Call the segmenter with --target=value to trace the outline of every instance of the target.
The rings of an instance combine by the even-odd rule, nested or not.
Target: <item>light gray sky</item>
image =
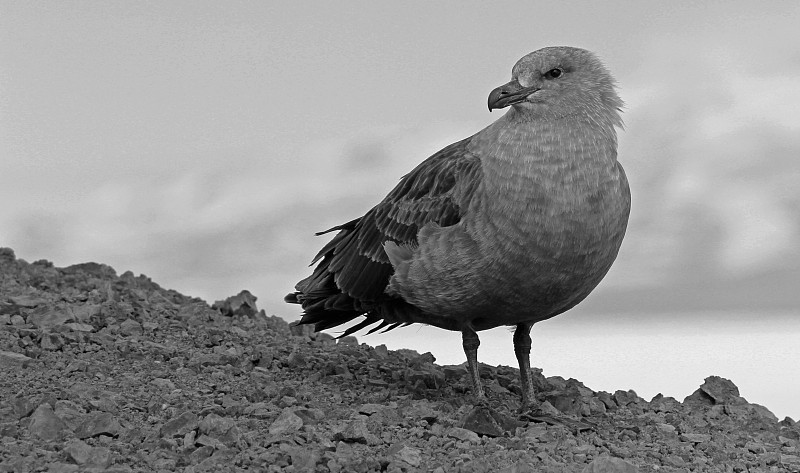
[[[634,214],[620,260],[600,289],[658,287],[684,275],[768,274],[800,261],[799,196],[800,104],[800,4],[794,1],[770,2],[769,7],[751,2],[503,2],[88,2],[0,1],[0,245],[13,247],[26,260],[48,259],[61,266],[92,260],[151,276],[158,284],[212,301],[249,288],[268,311],[292,319],[298,312],[279,301],[306,272],[308,262],[323,242],[311,234],[360,215],[385,194],[403,173],[444,145],[473,133],[500,116],[486,111],[486,94],[509,79],[511,67],[520,56],[547,45],[572,45],[594,50],[614,72],[627,105],[620,152],[634,191]],[[770,387],[777,397],[756,399],[780,414],[800,417],[800,406],[777,400],[779,393],[800,399],[799,383],[754,376],[736,383]],[[568,326],[590,327],[591,299],[572,317],[557,318],[540,331],[570,345]],[[638,377],[613,378],[594,389],[629,388],[685,397],[685,385],[638,384]],[[568,366],[544,364],[545,373],[586,379],[592,365],[585,357]],[[401,346],[429,339],[409,328],[400,338],[364,340]],[[458,335],[434,332],[453,344],[449,352],[435,355],[454,362],[461,357]],[[800,329],[780,317],[790,339],[768,339],[759,346],[796,342]],[[712,337],[706,341],[725,353],[730,339]],[[511,365],[510,336],[500,333]],[[783,366],[798,362],[795,352]],[[638,340],[649,340],[645,326]]]

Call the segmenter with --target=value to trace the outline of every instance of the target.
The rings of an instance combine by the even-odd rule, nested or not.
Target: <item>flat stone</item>
[[[523,460],[519,460],[518,462],[503,469],[498,471],[498,473],[536,473],[541,470],[536,469],[532,464]]]
[[[75,322],[69,323],[63,324],[68,328],[73,331],[80,332],[91,332],[95,329],[92,325],[84,323]]]
[[[387,408],[381,404],[377,404],[367,403],[361,405],[358,409],[359,413],[367,415],[371,415],[381,411]]]
[[[94,411],[88,414],[84,420],[75,431],[75,435],[80,439],[95,437],[102,435],[114,437],[118,436],[123,429],[115,417],[111,413],[107,412]]]
[[[458,427],[453,427],[447,431],[447,436],[454,438],[458,440],[471,442],[476,443],[480,442],[480,438],[478,434],[470,430],[464,428]]]
[[[74,320],[74,316],[69,311],[50,306],[41,306],[32,312],[27,318],[27,323],[31,324],[40,329],[51,328]]]
[[[638,473],[639,469],[634,465],[620,458],[605,456],[601,456],[594,460],[582,470],[582,473]]]
[[[168,438],[179,436],[183,437],[189,432],[195,430],[198,426],[198,416],[190,411],[185,411],[176,417],[169,420],[160,429],[161,436]]]
[[[0,351],[0,367],[4,368],[8,368],[17,367],[26,368],[35,360],[22,354],[14,352],[8,351]]]
[[[711,436],[712,435],[708,434],[686,433],[679,436],[681,441],[688,442],[698,443],[707,442],[711,440]]]

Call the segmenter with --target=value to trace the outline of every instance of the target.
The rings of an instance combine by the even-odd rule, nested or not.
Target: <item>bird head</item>
[[[529,118],[560,118],[583,113],[604,115],[614,125],[621,125],[621,120],[618,113],[623,104],[616,92],[614,79],[598,58],[592,53],[586,50],[572,47],[548,47],[533,52],[520,59],[513,67],[511,81],[493,90],[488,99],[489,110],[511,107],[518,113]]]

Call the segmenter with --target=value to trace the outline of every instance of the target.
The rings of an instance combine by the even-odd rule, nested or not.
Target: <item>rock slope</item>
[[[58,269],[45,260],[30,263],[17,259],[11,249],[0,249],[0,472],[168,472],[172,471],[407,472],[663,472],[696,471],[721,472],[800,471],[800,425],[789,418],[780,421],[767,409],[742,399],[732,381],[713,376],[682,402],[660,395],[647,402],[632,391],[594,392],[577,380],[535,375],[537,393],[558,423],[524,422],[515,418],[519,389],[515,368],[480,366],[494,412],[472,406],[464,366],[437,366],[431,354],[366,346],[350,336],[340,340],[291,325],[256,308],[255,298],[246,291],[214,305],[162,288],[143,275],[118,274],[105,264],[88,263]]]

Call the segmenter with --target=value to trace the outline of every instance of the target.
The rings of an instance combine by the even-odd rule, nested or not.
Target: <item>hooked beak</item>
[[[528,87],[522,87],[518,80],[513,80],[495,89],[489,94],[488,101],[488,107],[490,112],[494,109],[500,109],[524,101],[529,95],[541,89],[534,86]]]

